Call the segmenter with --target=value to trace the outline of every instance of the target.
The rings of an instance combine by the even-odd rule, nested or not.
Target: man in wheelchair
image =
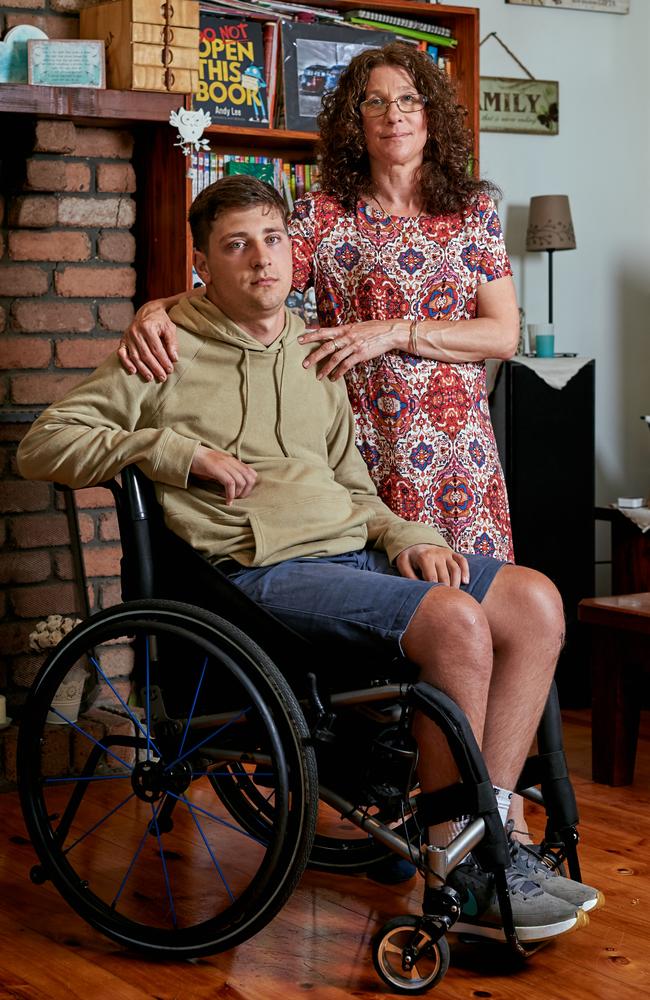
[[[562,600],[551,582],[537,572],[484,557],[453,553],[433,527],[400,519],[380,501],[355,444],[353,417],[342,381],[323,379],[303,364],[311,348],[299,341],[305,326],[283,306],[291,287],[292,266],[284,203],[274,189],[252,177],[234,176],[212,184],[197,197],[190,210],[196,269],[206,285],[207,296],[182,300],[171,313],[179,333],[179,363],[163,384],[126,376],[115,356],[37,419],[18,449],[19,469],[24,476],[84,488],[110,479],[128,464],[136,463],[154,483],[167,526],[214,563],[246,594],[296,631],[313,640],[334,636],[353,644],[359,655],[403,655],[418,668],[420,677],[444,692],[464,709],[495,787],[501,821],[506,824],[510,802],[545,704],[563,638]],[[516,932],[523,942],[553,938],[586,923],[585,913],[603,901],[599,891],[554,873],[513,839],[511,821],[507,827],[512,863],[506,873]],[[454,930],[497,938],[502,921],[492,878],[469,854],[448,877],[464,905]],[[419,749],[418,774],[423,794],[445,788],[459,780],[455,762],[438,728],[420,712],[413,726]],[[470,820],[463,817],[429,825],[427,843],[444,849]]]

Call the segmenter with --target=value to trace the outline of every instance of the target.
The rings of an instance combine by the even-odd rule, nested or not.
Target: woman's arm
[[[480,361],[490,358],[508,359],[514,354],[519,336],[519,316],[512,277],[504,277],[480,285],[477,294],[477,318],[465,320],[435,320],[417,321],[417,353],[424,358],[455,363]],[[381,321],[370,321],[311,331],[300,337],[302,343],[320,342],[320,346],[303,362],[306,368],[322,362],[318,377],[341,377],[357,363],[379,356],[391,350],[410,351],[414,345],[409,344],[412,324],[408,319]]]
[[[205,294],[204,286],[166,298],[153,300],[146,303],[137,311],[132,322],[123,335],[117,351],[118,357],[123,368],[128,374],[140,374],[147,382],[154,379],[163,383],[178,359],[176,329],[175,325],[168,316],[169,310],[185,297]]]

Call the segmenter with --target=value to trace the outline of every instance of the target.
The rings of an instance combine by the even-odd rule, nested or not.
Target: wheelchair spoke
[[[63,850],[64,855],[68,854],[80,843],[89,836],[113,815],[117,812],[134,797],[134,792],[130,792],[120,803],[108,812],[88,830],[76,839],[73,843]]]
[[[255,837],[240,827],[234,825],[197,805],[190,803],[188,799],[181,795],[177,795],[170,790],[167,794],[177,799],[184,804],[191,810],[193,809],[218,823],[219,824],[249,839],[263,847],[269,846],[267,842]]]
[[[147,821],[143,835],[135,851],[125,875],[111,904],[111,908],[114,910],[132,872],[146,842],[147,837],[150,835],[150,825]],[[156,810],[152,803],[152,810],[154,813],[154,818],[157,818],[157,814],[160,809],[160,804]]]
[[[232,718],[202,740],[166,766],[165,771],[168,771],[183,760],[195,753],[200,747],[214,739],[232,725],[238,722],[251,710],[252,706],[242,710],[237,716]]]
[[[161,839],[157,816],[157,812],[152,803],[151,806],[152,814],[162,867],[171,911],[172,923],[173,927],[177,928],[177,922],[176,915],[167,866],[165,859],[164,851]]]
[[[104,752],[112,757],[130,772],[132,768],[129,764],[103,744],[102,742],[97,740],[91,735],[74,722],[64,716],[55,707],[50,707],[50,711],[58,716],[75,730],[90,741]]]
[[[199,823],[194,811],[194,807],[188,802],[188,807],[189,811],[211,859],[232,902],[235,902],[236,898],[232,892],[227,882],[220,866]]]
[[[159,756],[161,756],[150,736],[150,731],[149,718],[147,721],[147,732],[143,727],[140,721],[128,706],[102,669],[95,657],[91,656],[90,660],[94,667],[98,671],[121,705],[128,715],[134,725],[147,740],[148,751],[150,743],[153,748],[155,753]]]
[[[182,754],[185,744],[190,725],[192,719],[204,678],[209,657],[205,656],[201,674],[195,692],[192,704],[187,720],[178,752],[179,755]]]

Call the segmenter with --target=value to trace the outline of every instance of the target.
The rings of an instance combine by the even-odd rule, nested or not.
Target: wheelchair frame
[[[319,671],[294,665],[314,660],[314,649],[252,602],[213,566],[164,528],[150,482],[133,466],[107,485],[115,497],[123,549],[122,582],[125,604],[94,615],[71,632],[44,663],[27,703],[18,739],[19,785],[24,816],[41,863],[31,871],[34,882],[50,879],[89,923],[122,943],[156,954],[189,956],[227,949],[256,933],[283,906],[308,862],[326,869],[366,867],[383,855],[372,847],[338,865],[339,843],[315,845],[317,766],[336,742],[339,713],[360,706],[371,713],[381,706],[400,706],[398,732],[404,737],[411,713],[421,711],[443,730],[462,780],[450,789],[409,800],[410,784],[401,789],[408,805],[399,814],[382,808],[382,791],[370,793],[380,807],[374,816],[369,807],[367,789],[336,788],[326,765],[317,794],[323,802],[372,838],[372,842],[413,862],[426,880],[425,911],[420,917],[393,918],[376,937],[373,955],[378,974],[397,992],[419,993],[439,983],[447,970],[449,954],[445,936],[460,915],[460,898],[446,883],[448,875],[471,849],[494,876],[507,946],[520,959],[536,950],[524,948],[517,938],[504,872],[510,860],[492,785],[467,718],[452,700],[426,683],[377,678],[324,693]],[[206,776],[229,813],[254,838],[263,858],[245,890],[261,912],[250,921],[234,901],[223,920],[217,915],[192,928],[173,926],[171,933],[154,926],[138,933],[138,920],[128,923],[128,933],[111,919],[111,908],[88,903],[84,878],[67,870],[70,847],[65,845],[104,755],[131,757],[130,782],[135,798],[151,806],[152,816],[145,829],[157,842],[173,916],[174,906],[162,841],[198,776]],[[83,653],[101,671],[93,652],[97,641],[113,642],[120,629],[134,634],[133,647],[146,652],[146,705],[142,720],[119,698],[134,732],[95,740],[80,775],[52,778],[41,773],[39,742],[43,737],[47,707],[61,680]],[[164,696],[149,676],[160,647],[173,642],[194,644],[218,662],[232,684],[256,705],[246,721],[259,744],[244,753],[223,743],[222,730],[238,728],[232,712],[193,715],[202,679],[190,711],[168,715]],[[527,760],[517,790],[544,807],[547,813],[545,842],[559,850],[573,879],[580,880],[576,804],[563,750],[559,703],[553,686],[538,732],[538,755]],[[189,559],[196,593],[208,575],[214,591],[229,611],[224,621],[197,607],[193,599],[183,604],[168,601],[170,580],[163,581],[156,553],[165,550],[166,560]],[[416,805],[439,822],[465,813],[476,817],[444,851],[430,847],[414,851],[407,815]],[[67,781],[77,784],[55,828],[47,812],[44,790]],[[389,741],[381,745],[382,761],[403,777],[415,758]],[[192,771],[192,760],[209,753],[216,740],[214,756],[230,777],[218,787],[214,770]],[[211,734],[184,755],[177,753],[180,731],[184,742],[205,729]],[[272,761],[273,796],[259,795],[267,762]],[[293,662],[288,683],[273,664]],[[271,700],[282,719],[269,719],[265,699]],[[187,809],[200,831],[196,803]],[[284,879],[274,873],[273,866],[283,865]],[[70,726],[88,736],[84,729],[64,718]],[[243,624],[253,641],[237,630]],[[268,885],[270,900],[260,905]],[[400,961],[388,959],[392,947]]]

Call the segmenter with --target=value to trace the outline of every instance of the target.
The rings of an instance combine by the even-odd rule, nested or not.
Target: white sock
[[[500,818],[504,826],[505,826],[507,820],[513,794],[514,792],[494,786]]]

